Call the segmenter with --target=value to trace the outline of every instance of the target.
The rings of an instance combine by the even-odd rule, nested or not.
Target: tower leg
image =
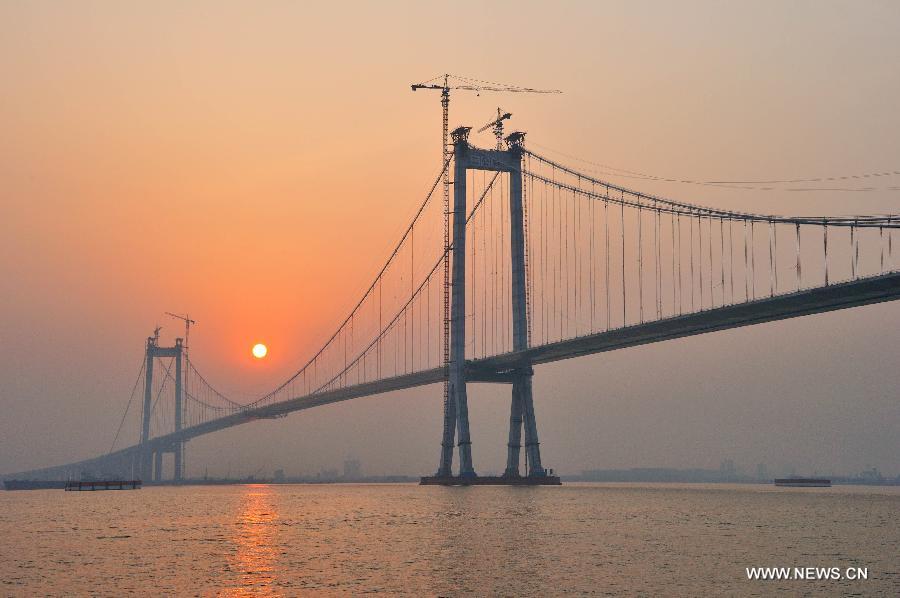
[[[175,408],[175,418],[174,427],[176,432],[182,431],[183,423],[183,411],[184,407],[183,394],[183,347],[181,339],[176,339],[175,347],[176,351]],[[174,462],[173,481],[181,481],[183,477],[183,442],[177,441],[174,447]]]
[[[521,168],[510,173],[510,225],[512,296],[511,296],[513,319],[513,343],[515,351],[522,351],[528,348],[528,322],[526,286],[524,218]],[[519,468],[519,443],[521,427],[524,423],[527,468],[526,475],[533,476],[542,476],[546,474],[541,464],[540,452],[534,411],[532,391],[532,374],[530,366],[514,383],[511,411],[507,471],[507,475],[518,474]]]
[[[452,475],[452,466],[454,445],[456,429],[456,406],[455,397],[452,392],[448,390],[445,398],[441,458],[440,465],[437,474],[439,476],[448,476]]]
[[[149,441],[152,401],[154,353],[156,346],[156,337],[149,337],[147,341],[146,352],[144,401],[142,411],[141,445],[144,445]],[[153,471],[153,452],[145,446],[141,448],[140,473],[142,479],[152,479]]]
[[[147,449],[143,449],[141,457],[140,470],[141,479],[148,480],[152,480],[153,472],[154,454],[152,450]]]
[[[466,219],[467,215],[466,198],[466,178],[468,142],[463,138],[454,138],[454,188],[451,314],[451,348],[449,377],[451,398],[455,402],[461,477],[472,477],[476,475],[472,463],[465,372],[465,324],[466,304],[465,281],[466,251]]]
[[[176,442],[174,449],[174,462],[173,481],[181,481],[183,478],[183,442]]]
[[[460,458],[460,468],[459,475],[462,477],[474,477],[476,474],[473,467],[471,448],[471,443],[468,422],[467,395],[465,381],[460,384],[451,384],[451,390],[456,396],[458,416],[457,418],[459,437],[458,445]]]
[[[153,481],[162,481],[162,470],[163,466],[162,461],[163,454],[161,450],[157,450],[154,455],[154,471],[152,477]]]
[[[508,446],[508,453],[506,469],[504,475],[508,477],[517,477],[521,474],[519,468],[520,462],[521,440],[521,435],[523,420],[523,405],[521,393],[521,382],[515,381],[512,386],[512,397],[510,413],[510,424]]]
[[[532,375],[523,376],[522,383],[521,392],[524,415],[525,443],[528,462],[528,468],[527,475],[532,476],[542,476],[546,475],[546,470],[542,467],[539,442],[534,411],[532,392]]]

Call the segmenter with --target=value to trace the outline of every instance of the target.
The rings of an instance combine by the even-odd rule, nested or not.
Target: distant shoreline
[[[169,480],[157,482],[145,482],[144,486],[206,486],[263,484],[268,485],[329,485],[352,484],[419,484],[419,476],[372,476],[354,479],[334,478],[286,478],[282,480],[249,478],[237,479],[188,479],[177,483]],[[621,479],[615,478],[593,479],[578,475],[561,476],[563,483],[603,483],[636,484],[650,483],[655,484],[743,484],[773,486],[773,480],[740,479],[709,480],[687,479]],[[832,486],[868,486],[889,487],[900,486],[900,479],[866,480],[855,478],[831,477]]]

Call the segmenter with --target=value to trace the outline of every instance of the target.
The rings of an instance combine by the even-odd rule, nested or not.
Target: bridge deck
[[[654,321],[531,348],[521,353],[510,353],[472,362],[470,367],[474,372],[493,371],[517,367],[523,364],[539,364],[712,332],[900,299],[900,272],[811,289]]]
[[[900,299],[900,272],[831,285],[644,323],[531,348],[525,350],[467,362],[467,373],[473,381],[495,379],[501,379],[504,373],[519,368],[722,330]],[[445,379],[445,367],[423,371],[301,397],[236,413],[174,433],[150,439],[149,448],[164,449],[178,442],[256,420],[283,416],[293,412],[342,401],[441,382]],[[104,463],[115,463],[130,458],[142,449],[135,445],[105,456],[56,467],[5,475],[4,478],[23,478],[52,479],[52,475],[64,475],[78,469],[102,468]]]

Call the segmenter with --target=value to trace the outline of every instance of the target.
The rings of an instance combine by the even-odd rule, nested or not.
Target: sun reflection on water
[[[270,596],[278,593],[274,586],[276,579],[276,563],[278,555],[276,541],[278,515],[277,508],[277,498],[271,486],[262,484],[246,486],[241,501],[240,513],[234,525],[234,534],[231,539],[236,549],[229,553],[228,564],[233,577],[232,586],[225,590],[224,595],[231,596]]]

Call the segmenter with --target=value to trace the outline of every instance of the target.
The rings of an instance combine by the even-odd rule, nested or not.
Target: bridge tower
[[[183,428],[184,403],[183,398],[183,341],[180,337],[175,340],[175,345],[171,347],[161,347],[158,343],[158,335],[147,338],[146,352],[144,400],[142,414],[140,473],[142,479],[162,480],[162,458],[164,453],[169,452],[174,453],[174,468],[173,479],[180,482],[183,478],[183,441],[178,441],[173,445],[162,447],[154,447],[150,442],[150,424],[154,400],[153,393],[153,383],[154,365],[156,357],[173,357],[175,365],[175,399],[174,420],[175,433]]]
[[[523,426],[528,468],[525,475],[531,478],[547,478],[547,471],[542,467],[532,394],[532,366],[524,362],[514,368],[500,372],[481,372],[467,376],[465,355],[466,271],[466,173],[468,169],[507,173],[510,177],[511,258],[512,286],[511,293],[513,337],[513,350],[517,352],[528,349],[528,315],[526,305],[526,283],[524,219],[522,188],[522,153],[523,133],[514,133],[506,137],[508,150],[487,150],[471,147],[468,142],[469,127],[459,127],[451,133],[454,150],[454,180],[451,314],[450,319],[449,400],[445,404],[441,461],[435,478],[423,478],[423,483],[443,483],[452,477],[452,466],[454,433],[458,431],[459,477],[474,479],[476,475],[472,461],[466,387],[467,381],[512,384],[512,394],[507,463],[504,478],[511,479],[520,478],[520,458]]]
[[[528,349],[528,312],[526,304],[526,284],[524,218],[522,185],[521,156],[524,133],[514,132],[507,139],[511,161],[515,162],[516,168],[510,171],[510,207],[511,275],[513,335],[513,350],[517,352]],[[518,477],[521,442],[521,432],[524,424],[528,476],[545,476],[546,472],[542,466],[533,402],[532,385],[533,370],[530,364],[524,364],[512,373],[512,393],[507,464],[504,475],[510,477]]]

